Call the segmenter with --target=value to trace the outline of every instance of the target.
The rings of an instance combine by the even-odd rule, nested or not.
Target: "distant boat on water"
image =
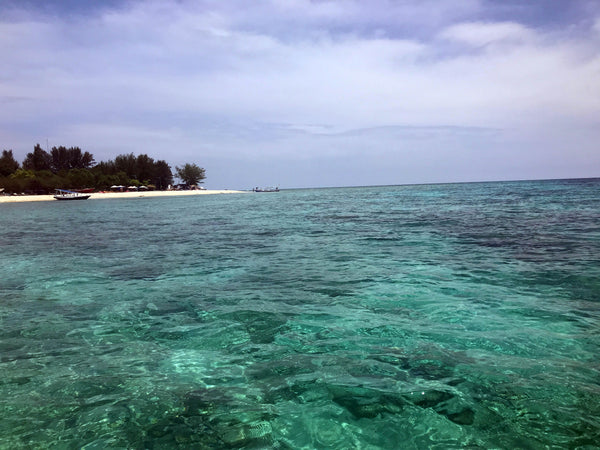
[[[91,195],[67,190],[57,189],[56,190],[54,197],[57,200],[84,200],[88,199]]]
[[[279,192],[279,187],[269,187],[263,188],[255,187],[253,190],[253,192]]]

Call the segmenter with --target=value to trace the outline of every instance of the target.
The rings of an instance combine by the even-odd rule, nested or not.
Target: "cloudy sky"
[[[111,159],[120,153],[144,153],[175,166],[190,161],[206,168],[208,188],[248,188],[254,186],[308,187],[600,176],[600,3],[596,0],[255,0],[96,0],[0,0],[0,149],[11,149],[20,162],[35,144],[77,146],[94,154],[97,161]]]

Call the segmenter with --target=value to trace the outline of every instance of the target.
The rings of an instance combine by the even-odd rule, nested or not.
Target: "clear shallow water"
[[[0,448],[342,448],[594,448],[600,436],[600,179],[284,191],[280,193],[0,205]]]

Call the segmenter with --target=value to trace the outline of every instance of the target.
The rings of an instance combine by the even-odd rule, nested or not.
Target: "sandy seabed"
[[[189,191],[157,191],[123,192],[93,192],[88,200],[105,199],[132,198],[148,197],[185,196],[219,194],[232,194],[249,193],[249,191],[227,190],[193,190]],[[55,201],[53,195],[0,195],[0,203],[24,202],[43,201]]]

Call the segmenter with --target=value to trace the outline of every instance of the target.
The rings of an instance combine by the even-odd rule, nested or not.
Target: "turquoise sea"
[[[0,204],[0,448],[5,449],[198,449],[221,448],[326,449],[524,449],[597,448],[600,441],[600,179],[293,190],[277,193]]]

